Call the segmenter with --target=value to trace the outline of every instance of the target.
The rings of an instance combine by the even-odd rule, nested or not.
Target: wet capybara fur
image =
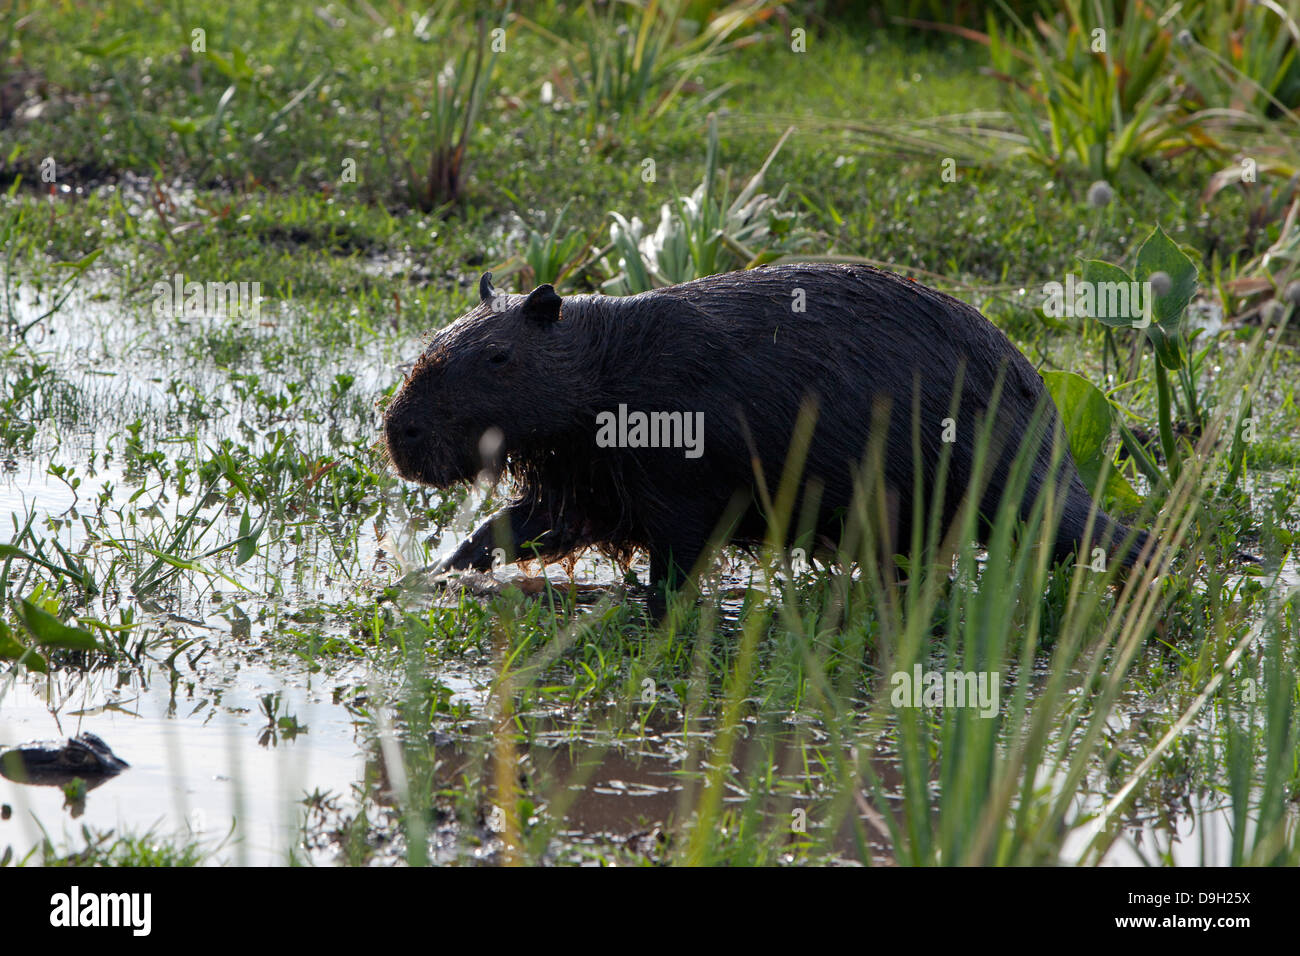
[[[979,533],[986,537],[1023,443],[1035,457],[1019,510],[1027,518],[1042,489],[1055,486],[1060,520],[1054,550],[1061,560],[1080,550],[1094,505],[1066,448],[1058,452],[1055,484],[1049,481],[1057,415],[1037,372],[1005,335],[969,305],[889,272],[859,265],[797,264],[719,275],[628,297],[578,295],[562,298],[547,284],[524,296],[496,292],[484,275],[477,307],[435,335],[385,412],[385,438],[392,465],[403,478],[441,487],[472,479],[485,467],[514,479],[516,497],[444,561],[439,570],[489,569],[498,546],[513,558],[558,559],[590,546],[621,557],[645,548],[656,588],[686,582],[704,550],[722,534],[747,548],[768,540],[756,473],[775,496],[802,406],[817,410],[792,516],[813,513],[817,540],[838,542],[862,480],[872,426],[888,429],[877,449],[888,507],[864,510],[886,516],[875,532],[893,550],[910,550],[915,461],[920,461],[924,514],[929,516],[947,430],[948,459],[940,514],[947,530],[972,486],[981,489]],[[623,413],[681,412],[678,422],[703,425],[695,447],[644,447],[644,435],[627,428],[622,446],[610,447],[609,419]],[[1146,538],[1097,512],[1089,541],[1129,565],[1137,561]],[[986,482],[972,485],[980,428],[989,432]]]

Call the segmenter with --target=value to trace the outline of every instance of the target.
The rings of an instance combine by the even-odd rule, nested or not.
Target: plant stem
[[[1166,370],[1157,357],[1155,364],[1158,404],[1158,422],[1162,448],[1165,455],[1171,483],[1177,481],[1180,471],[1179,455],[1172,427],[1171,392]]]

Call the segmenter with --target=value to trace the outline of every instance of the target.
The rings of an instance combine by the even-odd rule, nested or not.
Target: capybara
[[[802,407],[816,409],[789,534],[811,529],[819,542],[838,541],[863,478],[873,423],[888,430],[878,448],[886,506],[861,509],[888,516],[875,531],[893,550],[910,550],[916,461],[920,462],[924,515],[929,515],[945,441],[949,450],[940,514],[947,530],[971,487],[981,427],[989,433],[987,482],[981,486],[979,534],[986,536],[1023,442],[1034,459],[1019,509],[1025,517],[1048,482],[1058,415],[1036,370],[1000,331],[971,306],[900,276],[862,265],[792,264],[719,275],[627,297],[577,295],[561,298],[549,284],[522,296],[497,292],[483,275],[478,306],[435,335],[385,412],[384,431],[391,462],[401,477],[441,487],[473,478],[484,468],[513,478],[516,497],[444,561],[439,570],[490,568],[498,546],[510,557],[562,558],[588,546],[625,556],[642,547],[649,552],[652,585],[686,582],[701,554],[720,535],[745,548],[764,542],[768,531],[757,474],[775,496]],[[1066,448],[1061,450],[1055,484],[1060,501],[1054,553],[1063,560],[1080,548],[1094,504]],[[1132,565],[1145,540],[1098,510],[1089,543]]]

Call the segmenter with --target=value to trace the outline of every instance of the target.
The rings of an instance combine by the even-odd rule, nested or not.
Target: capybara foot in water
[[[967,304],[889,272],[859,265],[793,264],[719,275],[628,297],[560,296],[546,284],[525,296],[499,293],[482,277],[479,305],[435,336],[384,414],[385,439],[392,464],[403,478],[439,486],[470,480],[484,468],[513,478],[517,494],[503,513],[483,524],[440,568],[488,570],[499,547],[508,557],[562,558],[588,546],[625,557],[639,548],[650,552],[652,586],[685,581],[727,517],[727,538],[738,546],[759,546],[768,535],[756,473],[775,492],[803,408],[816,409],[793,512],[810,504],[817,538],[838,540],[862,473],[874,423],[886,430],[878,447],[889,510],[883,540],[895,547],[911,542],[915,461],[920,461],[923,514],[930,516],[947,432],[948,459],[939,511],[947,531],[970,488],[980,487],[980,535],[986,535],[1020,452],[1034,462],[1018,510],[1026,518],[1051,477],[1057,414],[1038,374],[1002,332]],[[1090,547],[1100,546],[1129,566],[1138,560],[1146,541],[1097,509],[1064,448],[1056,459],[1055,487],[1061,500],[1054,552],[1063,560],[1081,548],[1092,516]],[[983,483],[973,473],[981,428],[990,436]]]

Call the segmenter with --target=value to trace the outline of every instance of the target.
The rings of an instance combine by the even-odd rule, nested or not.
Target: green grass
[[[27,858],[19,861],[9,860],[4,862],[57,867],[189,867],[203,865],[213,854],[213,849],[194,841],[173,840],[156,834],[151,831],[141,834],[118,834],[113,831],[96,832],[84,827],[81,834],[81,845],[76,849],[60,849],[48,840]]]

